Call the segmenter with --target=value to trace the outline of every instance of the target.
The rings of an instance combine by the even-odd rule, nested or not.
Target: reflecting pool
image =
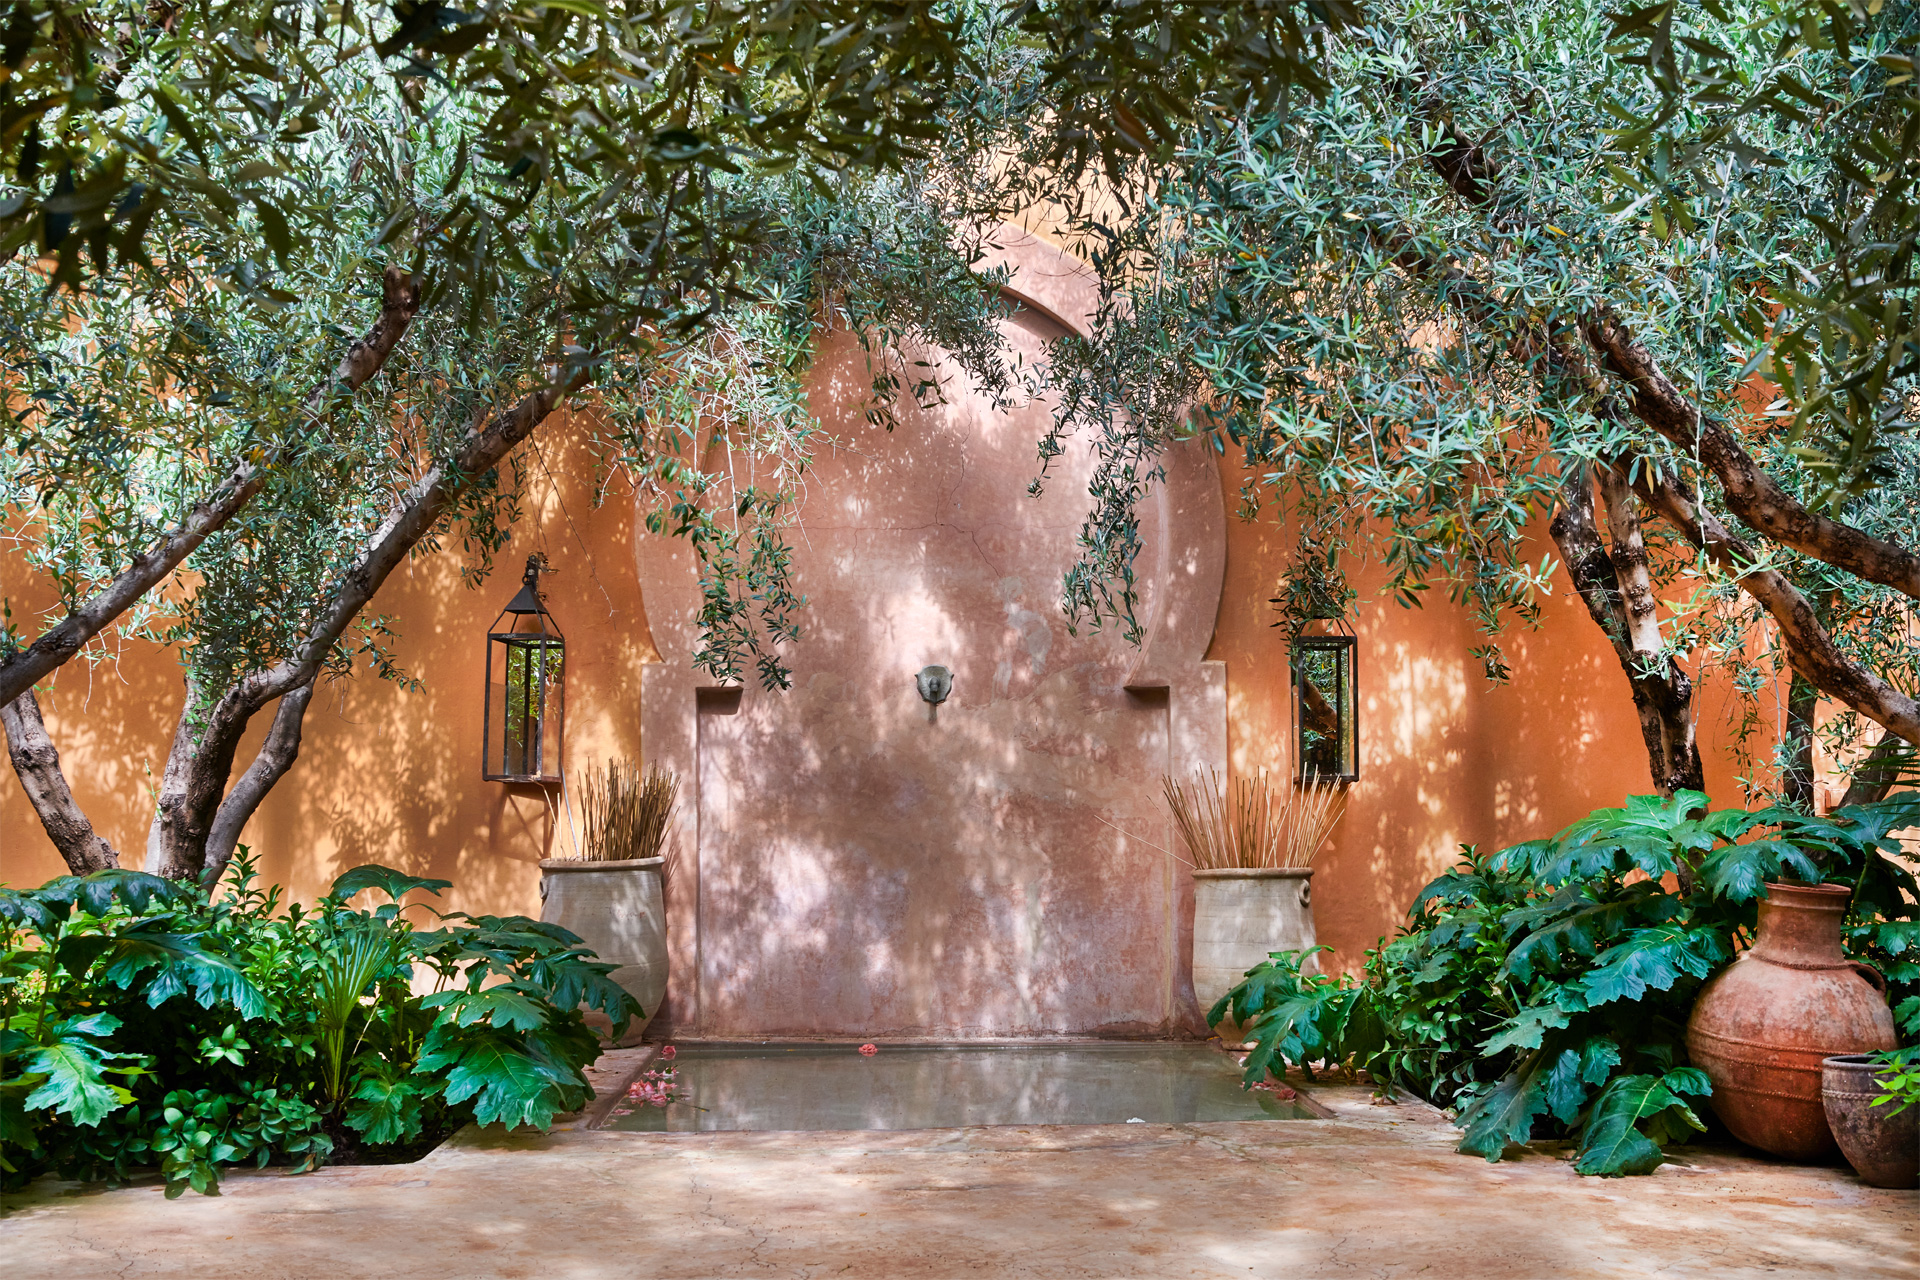
[[[882,1047],[865,1057],[851,1044],[689,1044],[676,1046],[674,1100],[663,1108],[622,1098],[604,1128],[640,1132],[924,1129],[989,1125],[1066,1125],[1310,1119],[1310,1113],[1263,1090],[1244,1090],[1236,1057],[1201,1044],[1003,1044]]]

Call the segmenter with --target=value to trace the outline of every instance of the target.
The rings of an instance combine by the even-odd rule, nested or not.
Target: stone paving
[[[231,1173],[223,1196],[165,1201],[156,1185],[104,1191],[44,1180],[9,1202],[0,1230],[0,1273],[7,1280],[173,1277],[260,1280],[355,1277],[511,1278],[891,1277],[1544,1277],[1749,1276],[1920,1277],[1920,1193],[1866,1189],[1844,1169],[1783,1166],[1726,1150],[1690,1149],[1650,1178],[1581,1179],[1556,1151],[1532,1151],[1496,1166],[1452,1152],[1452,1130],[1426,1106],[1369,1107],[1365,1089],[1319,1088],[1312,1096],[1333,1118],[1310,1122],[983,1128],[902,1132],[620,1134],[576,1124],[542,1137],[467,1131],[416,1165],[333,1169],[294,1178],[272,1171]]]

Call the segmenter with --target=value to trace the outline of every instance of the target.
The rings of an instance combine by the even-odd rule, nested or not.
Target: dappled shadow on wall
[[[1044,498],[1026,497],[1044,404],[1000,417],[956,386],[945,407],[906,412],[892,437],[857,422],[864,365],[843,347],[824,356],[814,402],[845,442],[811,472],[795,556],[796,585],[809,597],[789,693],[707,697],[699,723],[701,1028],[705,1035],[1163,1033],[1173,1024],[1173,890],[1157,784],[1168,757],[1166,699],[1122,687],[1136,652],[1116,634],[1070,636],[1058,607],[1059,586],[1085,507],[1089,460],[1079,447],[1062,460]],[[920,699],[913,675],[930,663],[952,668],[952,696],[936,709]]]
[[[571,834],[558,789],[481,780],[481,744],[487,629],[515,589],[527,553],[542,551],[556,571],[541,583],[567,637],[567,768],[575,777],[608,755],[639,756],[638,671],[653,652],[624,546],[631,517],[625,504],[592,505],[592,462],[566,422],[542,444],[547,467],[533,470],[513,542],[496,556],[497,571],[476,589],[462,583],[457,548],[411,560],[388,581],[374,607],[396,618],[398,663],[422,685],[411,692],[361,673],[322,688],[313,702],[300,761],[251,823],[247,834],[265,853],[268,874],[288,880],[302,897],[320,893],[339,871],[370,860],[455,882],[437,907],[539,914],[537,859],[572,852]]]

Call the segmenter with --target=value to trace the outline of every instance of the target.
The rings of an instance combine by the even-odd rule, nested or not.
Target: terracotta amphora
[[[1898,1043],[1881,976],[1870,967],[1845,958],[1840,930],[1851,890],[1845,885],[1770,885],[1758,912],[1758,928],[1753,946],[1701,989],[1687,1027],[1687,1052],[1712,1080],[1711,1107],[1736,1138],[1763,1151],[1801,1161],[1830,1160],[1839,1153],[1822,1103],[1822,1061],[1829,1056],[1890,1049]]]

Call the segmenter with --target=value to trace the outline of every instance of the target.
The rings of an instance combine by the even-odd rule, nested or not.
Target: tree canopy
[[[1300,537],[1281,622],[1351,600],[1345,569],[1363,551],[1388,566],[1387,594],[1412,605],[1437,587],[1474,612],[1488,636],[1475,654],[1501,680],[1500,629],[1534,622],[1563,570],[1620,657],[1662,790],[1700,786],[1693,681],[1718,666],[1752,697],[1790,669],[1802,757],[1821,694],[1846,709],[1827,729],[1837,747],[1920,737],[1913,610],[1920,595],[1913,277],[1916,19],[1911,8],[1762,0],[1600,13],[1520,0],[1489,8],[1452,0],[749,0],[360,5],[291,0],[166,5],[40,0],[13,6],[0,53],[0,365],[10,396],[0,483],[25,561],[57,584],[61,603],[37,632],[10,616],[0,651],[0,722],[41,819],[76,869],[116,859],[72,800],[31,687],[117,624],[177,647],[188,684],[148,846],[153,867],[184,876],[218,868],[252,809],[292,764],[315,681],[363,662],[400,681],[374,596],[405,558],[458,540],[477,579],[515,519],[521,446],[574,397],[594,396],[603,462],[639,492],[651,530],[691,540],[702,568],[703,668],[779,688],[801,619],[784,534],[818,434],[800,389],[821,322],[847,323],[874,357],[873,421],[901,394],[938,397],[939,376],[899,365],[903,344],[943,348],[993,394],[1050,390],[1060,407],[1039,468],[1084,433],[1101,458],[1065,606],[1075,622],[1133,624],[1134,513],[1167,447],[1199,434],[1247,461],[1243,515],[1279,514]],[[999,219],[1040,208],[1099,271],[1106,294],[1091,340],[1063,339],[1040,370],[1006,368],[994,324],[999,280],[974,268]],[[715,444],[756,459],[744,485],[702,463]],[[273,731],[236,779],[240,736],[270,706]],[[1531,538],[1549,519],[1558,562]]]
[[[705,586],[701,663],[720,677],[786,681],[777,647],[798,632],[782,530],[814,430],[799,389],[819,321],[840,317],[876,354],[875,419],[904,385],[891,350],[914,335],[939,343],[995,386],[994,279],[972,271],[974,238],[930,177],[932,142],[968,127],[1007,87],[988,52],[1014,57],[1015,91],[1059,173],[1113,171],[1219,97],[1253,107],[1312,80],[1317,17],[1339,22],[1344,5],[1037,2],[939,6],[852,0],[359,6],[300,1],[164,6],[53,1],[15,7],[4,59],[0,256],[10,253],[0,357],[13,396],[3,477],[16,535],[62,596],[53,623],[29,639],[11,619],[0,652],[0,706],[17,770],[54,840],[77,868],[115,860],[72,799],[30,688],[117,621],[176,646],[188,691],[158,796],[148,863],[168,876],[216,871],[252,808],[292,763],[316,679],[363,659],[391,678],[387,621],[364,611],[406,557],[458,538],[480,576],[514,516],[516,449],[565,403],[592,387],[608,460],[640,490],[654,530],[692,540]],[[699,460],[714,441],[764,460],[746,487],[707,473]],[[275,722],[258,757],[234,779],[240,735],[270,705]],[[1106,107],[1139,85],[1138,110]]]
[[[1090,621],[1131,620],[1132,507],[1155,478],[1158,451],[1197,432],[1238,447],[1257,478],[1243,494],[1245,512],[1276,511],[1300,532],[1299,579],[1338,599],[1345,566],[1363,551],[1387,565],[1386,593],[1410,604],[1439,586],[1480,618],[1488,675],[1504,677],[1498,630],[1532,620],[1559,573],[1531,550],[1533,520],[1550,514],[1560,561],[1615,647],[1640,709],[1655,783],[1665,789],[1700,785],[1691,691],[1699,665],[1727,667],[1750,694],[1783,668],[1847,709],[1833,734],[1850,743],[1867,720],[1910,742],[1920,735],[1914,624],[1920,581],[1911,264],[1914,90],[1905,70],[1916,35],[1914,12],[1794,8],[1801,26],[1770,4],[1712,6],[1692,14],[1678,55],[1672,7],[1615,17],[1546,4],[1371,3],[1363,22],[1328,38],[1323,94],[1288,111],[1217,120],[1162,163],[1140,162],[1129,217],[1090,212],[1082,223],[1111,291],[1092,342],[1064,344],[1054,374],[1064,396],[1055,435],[1091,432],[1104,460],[1067,607]]]

